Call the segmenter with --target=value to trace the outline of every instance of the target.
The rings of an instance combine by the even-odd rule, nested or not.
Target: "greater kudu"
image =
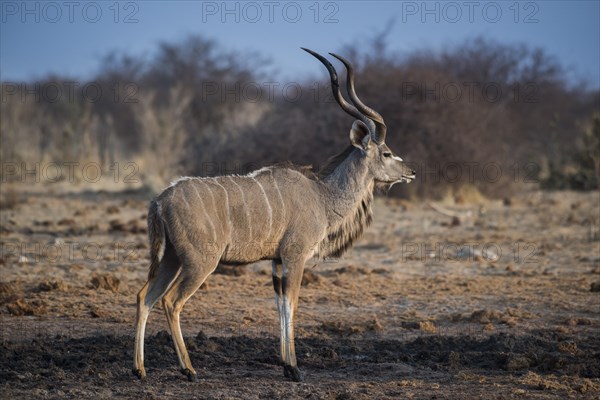
[[[186,177],[175,182],[150,203],[148,218],[151,263],[147,281],[137,296],[137,330],[135,342],[134,373],[141,378],[145,377],[143,347],[145,326],[151,308],[161,297],[182,372],[192,381],[196,378],[180,329],[179,315],[185,303],[219,264],[245,264],[263,260],[272,260],[272,275],[280,326],[280,350],[285,376],[295,381],[302,380],[295,356],[294,335],[294,320],[305,262],[312,257],[339,257],[359,236],[372,219],[371,207],[375,183],[391,185],[398,182],[410,182],[416,175],[399,157],[395,156],[385,143],[386,127],[382,116],[362,103],[355,93],[353,66],[341,56],[331,54],[344,64],[347,70],[347,89],[352,105],[341,96],[336,71],[328,60],[311,50],[304,49],[322,62],[329,71],[333,95],[343,110],[357,119],[350,130],[350,145],[313,177],[291,167],[277,166],[264,168],[244,176],[223,176],[208,178]]]

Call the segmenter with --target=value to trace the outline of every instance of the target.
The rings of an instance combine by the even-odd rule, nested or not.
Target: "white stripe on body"
[[[190,205],[187,200],[185,196],[185,193],[182,188],[179,188],[180,192],[180,196],[184,203],[185,203],[186,207],[189,211],[190,208]]]
[[[214,195],[212,192],[212,188],[210,186],[204,179],[200,179],[201,182],[208,188],[209,194],[210,195],[213,207],[213,210],[217,216],[218,218],[217,207],[217,206]],[[221,230],[222,236],[225,237],[225,232],[223,227],[221,223],[218,224]]]
[[[232,225],[231,217],[230,215],[229,202],[229,198],[227,189],[222,185],[218,182],[217,178],[213,177],[214,178],[211,178],[214,182],[216,184],[223,189],[223,190],[225,194],[225,205],[227,212],[227,219],[228,225],[231,231]]]
[[[243,205],[245,210],[247,221],[246,225],[248,228],[249,233],[248,234],[248,241],[251,241],[252,237],[252,228],[251,224],[250,215],[246,201],[245,193],[238,183],[230,176],[228,176],[228,177],[233,184],[239,189],[242,197]]]
[[[286,218],[286,210],[284,201],[281,193],[274,175],[273,176],[273,185],[276,190],[281,203],[281,211],[282,213],[281,220],[285,220]],[[284,224],[279,223],[281,224],[280,225],[283,229]],[[280,234],[282,233],[281,231]]]
[[[257,177],[260,174],[267,171],[271,171],[271,168],[269,167],[263,167],[259,169],[251,172],[247,174],[248,177],[253,178]]]
[[[192,184],[193,187],[200,201],[201,206],[206,219],[210,225],[213,242],[213,244],[216,244],[216,232],[215,227],[207,211],[201,196],[196,187],[197,186]]]
[[[257,183],[265,199],[268,208],[269,226],[269,231],[267,237],[269,238],[271,234],[273,220],[272,209],[269,200],[265,191],[262,185],[259,181],[254,178],[250,178],[253,180]]]

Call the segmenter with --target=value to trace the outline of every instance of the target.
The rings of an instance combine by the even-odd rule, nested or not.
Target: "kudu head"
[[[348,60],[333,53],[329,53],[345,65],[347,72],[347,91],[352,104],[348,103],[341,95],[336,70],[326,58],[310,49],[301,48],[315,57],[325,65],[330,74],[333,96],[344,111],[357,119],[353,124],[350,133],[350,140],[352,145],[361,150],[361,154],[369,170],[376,182],[389,185],[401,182],[411,182],[415,177],[415,172],[397,156],[393,152],[385,143],[386,132],[387,128],[381,115],[363,103],[356,94],[354,86],[354,68]]]

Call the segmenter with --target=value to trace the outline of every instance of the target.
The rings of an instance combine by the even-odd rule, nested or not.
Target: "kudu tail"
[[[148,279],[153,278],[157,273],[162,259],[164,255],[166,244],[166,232],[164,224],[160,214],[160,208],[158,203],[153,200],[150,205],[148,215],[148,231],[151,263],[149,269]]]

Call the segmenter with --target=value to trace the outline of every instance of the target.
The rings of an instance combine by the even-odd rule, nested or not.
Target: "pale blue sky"
[[[217,40],[225,49],[237,51],[255,50],[269,58],[277,71],[276,78],[297,79],[322,73],[321,66],[299,49],[301,45],[321,52],[334,51],[365,36],[372,35],[393,17],[396,22],[389,36],[390,48],[401,53],[427,49],[439,49],[479,35],[510,43],[520,42],[542,47],[550,54],[555,56],[568,68],[570,81],[586,80],[595,88],[600,87],[600,1],[588,1],[471,1],[444,2],[400,1],[258,1],[254,2],[190,1],[140,1],[134,2],[94,1],[70,1],[41,2],[3,1],[0,5],[0,78],[5,81],[29,80],[53,73],[84,79],[94,76],[103,55],[112,50],[150,57],[159,41],[177,41],[191,34],[200,34]]]

